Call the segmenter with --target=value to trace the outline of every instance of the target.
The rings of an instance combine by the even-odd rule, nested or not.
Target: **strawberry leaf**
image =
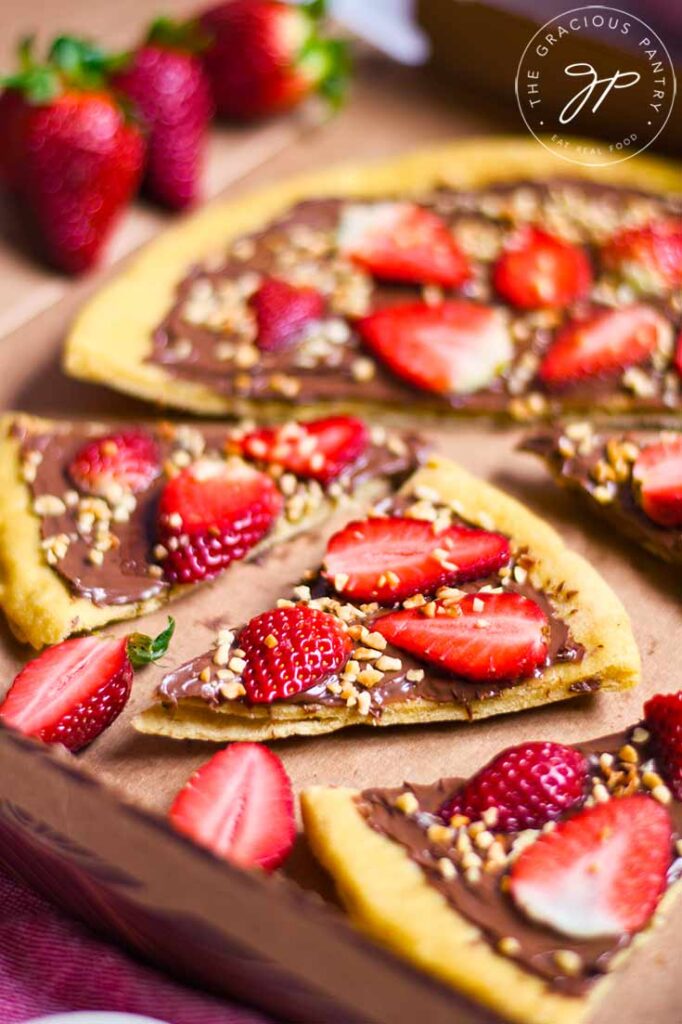
[[[62,93],[62,87],[58,75],[52,68],[45,66],[35,66],[22,71],[14,75],[8,76],[0,80],[0,86],[21,91],[28,103],[38,106],[48,104]]]
[[[136,633],[129,635],[127,643],[127,655],[134,666],[139,667],[156,661],[166,653],[175,629],[175,620],[169,615],[167,628],[154,638],[141,633]]]
[[[164,47],[178,50],[192,54],[196,54],[207,48],[211,40],[197,20],[177,21],[161,16],[153,21],[148,31],[147,42]]]
[[[333,110],[338,110],[345,100],[352,67],[349,49],[344,41],[337,39],[323,41],[322,47],[327,59],[327,70],[319,85],[318,90]]]
[[[303,4],[303,9],[307,15],[315,21],[319,20],[325,16],[327,12],[327,4],[326,0],[306,0]]]

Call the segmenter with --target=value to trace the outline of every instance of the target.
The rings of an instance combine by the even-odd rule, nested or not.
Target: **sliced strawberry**
[[[277,464],[298,476],[315,479],[326,485],[338,477],[345,468],[355,462],[365,451],[369,442],[369,430],[362,420],[348,416],[336,416],[301,423],[291,422],[275,428],[260,428],[246,434],[239,442],[240,451],[246,456],[269,464]]]
[[[167,552],[161,559],[165,578],[171,583],[190,583],[211,578],[224,569],[233,561],[240,559],[270,530],[283,505],[282,495],[270,477],[237,460],[224,461],[216,458],[202,458],[169,480],[159,500],[157,527],[159,540]]]
[[[324,574],[344,596],[363,601],[378,601],[384,604],[393,604],[418,593],[431,594],[440,586],[485,577],[507,563],[510,556],[509,542],[503,535],[459,525],[435,533],[432,523],[409,518],[391,517],[351,522],[330,539],[324,561]]]
[[[551,388],[559,388],[582,380],[615,373],[649,359],[658,350],[668,350],[673,330],[667,320],[653,308],[645,305],[633,305],[619,309],[600,310],[583,320],[570,322],[559,332],[542,361],[539,371],[541,380]]]
[[[491,384],[509,364],[513,356],[513,347],[507,323],[500,310],[466,301],[450,300],[435,306],[417,302],[386,307],[359,320],[357,327],[364,342],[395,374],[420,388],[441,394],[464,394],[477,391]]]
[[[332,615],[303,605],[269,610],[253,618],[239,634],[238,643],[246,663],[241,675],[241,681],[246,690],[246,697],[252,703],[268,703],[304,692],[342,669],[350,655],[352,643],[341,621]]]
[[[682,528],[682,437],[672,437],[642,448],[633,466],[632,476],[639,501],[644,512],[652,521],[664,527],[675,528]]]
[[[624,229],[611,238],[602,249],[602,259],[605,266],[621,275],[638,291],[655,293],[682,284],[682,219],[671,218],[653,222],[641,227]]]
[[[294,801],[291,783],[279,758],[264,746],[256,743],[235,743],[217,753],[195,773],[176,797],[169,814],[173,826],[218,856],[244,868],[257,867],[270,871],[279,866],[291,851],[295,837]]]
[[[0,708],[0,718],[4,723],[21,732],[49,743],[60,743],[75,752],[90,743],[118,717],[128,700],[133,678],[133,666],[155,661],[166,652],[174,629],[173,619],[169,619],[169,626],[155,639],[139,634],[120,639],[87,636],[68,640],[47,649],[24,667],[15,679]]]
[[[671,860],[672,826],[667,810],[649,796],[638,795],[611,799],[606,803],[593,806],[558,824],[554,830],[543,834],[520,854],[512,868],[510,878],[512,897],[520,908],[532,919],[569,936],[586,939],[627,934],[638,931],[649,921],[665,888],[667,871]]]
[[[410,202],[380,202],[373,204],[350,204],[344,208],[339,228],[338,243],[340,252],[378,278],[389,281],[439,284],[456,288],[470,276],[471,269],[466,257],[459,248],[446,224],[434,212]]]
[[[144,490],[161,472],[158,445],[149,434],[141,430],[131,430],[97,438],[85,443],[78,451],[69,465],[68,472],[73,482],[79,490],[87,493],[108,497],[124,492],[138,493]]]
[[[493,283],[498,293],[512,305],[525,309],[565,306],[587,294],[592,283],[592,273],[589,259],[583,249],[532,226],[523,226],[516,230],[508,241],[493,270]]]
[[[301,335],[309,324],[320,319],[324,312],[324,299],[320,293],[310,287],[296,287],[278,278],[266,278],[251,298],[250,303],[255,315],[257,327],[256,345],[263,351],[277,351],[295,342]]]
[[[665,779],[677,800],[682,802],[682,690],[674,694],[658,694],[645,703],[644,710],[646,728],[650,731],[656,760]]]
[[[498,812],[494,828],[504,831],[518,831],[526,829],[538,829],[548,822],[554,820],[583,801],[588,773],[587,759],[574,748],[553,742],[543,741],[524,743],[507,749],[498,755],[466,783],[442,808],[440,814],[448,824],[453,814],[463,814],[471,820],[480,820],[486,810],[493,808]]]
[[[435,614],[429,616],[429,606],[390,613],[377,619],[373,625],[391,644],[457,676],[474,681],[515,680],[530,675],[546,661],[549,626],[547,616],[535,602],[517,593],[491,593],[469,594],[453,606],[436,603]]]

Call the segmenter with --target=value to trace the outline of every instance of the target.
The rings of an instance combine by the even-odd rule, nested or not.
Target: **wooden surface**
[[[405,777],[426,780],[439,774],[468,773],[499,748],[522,737],[551,737],[569,742],[624,726],[638,716],[643,698],[656,689],[671,690],[680,686],[676,638],[681,634],[676,574],[612,538],[592,518],[584,517],[567,494],[557,494],[530,458],[513,454],[515,433],[501,433],[484,426],[454,426],[433,438],[440,448],[524,499],[565,533],[620,592],[633,617],[645,662],[645,685],[629,695],[577,702],[469,727],[379,731],[356,730],[311,741],[297,740],[277,745],[297,788],[315,782],[396,784]],[[357,81],[348,107],[333,123],[314,127],[308,115],[266,123],[254,129],[215,128],[206,172],[206,191],[212,196],[228,188],[234,195],[283,176],[350,158],[370,159],[457,135],[521,130],[516,118],[507,122],[476,100],[442,92],[423,73],[391,65],[366,52],[360,59]],[[80,282],[69,282],[45,271],[25,256],[12,226],[12,210],[1,210],[2,245],[0,247],[0,405],[56,415],[149,414],[149,409],[103,389],[66,380],[57,366],[61,337],[74,309],[109,272],[107,268]],[[139,678],[129,710],[81,760],[108,782],[147,806],[164,812],[173,793],[211,750],[201,745],[136,736],[129,728],[129,717],[145,703],[158,680],[159,668],[147,670]],[[295,544],[285,554],[273,554],[265,574],[261,567],[242,567],[174,607],[179,624],[172,657],[173,663],[200,649],[219,615],[229,621],[231,611],[241,618],[266,606],[284,583],[293,582],[320,555],[323,536]],[[599,1024],[679,1024],[680,946],[673,942],[671,925],[626,972],[598,1016]],[[157,10],[157,0],[27,0],[21,12],[39,11],[43,31],[56,27],[101,32],[106,40],[122,46],[134,39],[136,27]],[[111,267],[168,220],[140,203],[127,215],[115,237],[108,265]],[[38,15],[20,14],[18,5],[0,4],[0,39],[6,55],[12,38],[31,28]],[[8,682],[26,655],[0,623],[0,664]],[[308,886],[325,888],[302,848],[291,863],[290,872]],[[149,631],[163,621],[163,614],[144,620]],[[184,7],[177,0],[162,4],[168,10]],[[676,914],[676,927],[682,926],[682,912]]]

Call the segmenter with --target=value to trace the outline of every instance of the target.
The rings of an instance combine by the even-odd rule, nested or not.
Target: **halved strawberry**
[[[255,314],[257,329],[256,345],[263,351],[277,351],[297,341],[309,323],[320,319],[324,312],[324,299],[320,293],[309,287],[296,287],[280,279],[271,277],[265,279],[249,301]]]
[[[304,692],[343,668],[351,653],[352,643],[341,621],[333,615],[302,605],[269,610],[253,618],[239,633],[238,642],[246,664],[241,674],[241,681],[246,691],[246,697],[252,703],[268,703]]]
[[[551,307],[562,307],[586,295],[592,283],[592,272],[589,259],[583,249],[537,228],[526,225],[517,229],[508,240],[493,269],[493,284],[497,291],[506,301],[519,308],[532,309]]]
[[[513,345],[506,320],[500,310],[462,300],[449,300],[434,306],[419,302],[393,305],[363,317],[357,323],[357,328],[364,342],[395,374],[420,388],[441,394],[464,394],[477,391],[491,384],[508,366],[513,356]]]
[[[671,860],[672,826],[667,810],[649,796],[638,795],[610,800],[586,809],[558,824],[554,830],[543,834],[520,854],[512,868],[510,878],[511,894],[518,906],[532,919],[572,937],[586,939],[634,933],[646,925],[654,911],[665,888],[667,871]]]
[[[410,518],[392,517],[369,519],[351,522],[330,539],[324,561],[324,574],[344,596],[359,600],[393,604],[418,593],[431,594],[440,586],[485,577],[507,563],[510,556],[509,540],[501,534],[459,525],[435,533],[432,523]]]
[[[137,493],[145,489],[159,475],[161,470],[158,446],[152,436],[141,430],[130,430],[100,437],[85,443],[78,451],[67,468],[72,481],[80,491],[106,497],[115,497],[124,492]]]
[[[257,867],[270,871],[279,866],[291,851],[295,837],[294,800],[290,781],[279,758],[264,746],[256,743],[236,743],[220,751],[195,772],[175,799],[169,814],[171,824],[217,855],[241,867]]]
[[[459,677],[475,681],[514,680],[530,675],[546,661],[549,622],[542,609],[532,600],[514,592],[467,594],[456,604],[447,606],[437,601],[433,616],[429,606],[390,613],[377,619],[373,625],[391,644]]]
[[[160,497],[157,518],[158,539],[167,551],[161,559],[165,578],[171,583],[189,583],[211,578],[224,569],[233,561],[240,559],[270,530],[283,505],[282,495],[270,477],[237,460],[226,461],[215,458],[202,458],[169,480]]]
[[[644,706],[645,722],[646,728],[650,731],[656,760],[661,772],[677,800],[682,802],[682,691],[672,694],[659,694],[647,701]]]
[[[682,528],[682,437],[672,437],[642,448],[633,466],[632,476],[638,498],[644,512],[653,521],[659,525],[671,528]]]
[[[644,362],[658,350],[665,351],[671,346],[672,330],[670,323],[652,307],[641,304],[617,309],[601,310],[582,320],[569,322],[557,335],[543,359],[539,369],[539,376],[548,387],[559,388],[582,380],[619,372],[628,367]]]
[[[638,291],[657,293],[682,283],[682,218],[666,218],[640,227],[624,229],[612,237],[603,247],[602,258],[604,265],[620,274]]]
[[[511,831],[540,828],[549,821],[554,820],[583,801],[588,773],[587,759],[572,747],[547,741],[523,743],[509,748],[499,754],[461,787],[455,795],[447,801],[439,813],[448,824],[453,814],[464,814],[471,820],[480,820],[486,810],[493,808],[497,811],[496,830]]]
[[[369,430],[362,420],[348,416],[335,416],[306,422],[290,422],[279,427],[257,429],[248,433],[237,443],[243,455],[263,462],[280,465],[298,476],[315,479],[326,485],[331,482],[348,466],[355,462],[365,450],[369,442]]]
[[[339,226],[338,245],[341,253],[380,279],[400,282],[433,283],[456,288],[470,276],[471,269],[467,258],[459,248],[449,228],[434,212],[407,201],[366,204],[349,204],[344,208]]]
[[[174,622],[170,618],[168,627],[154,639],[137,633],[121,639],[86,636],[68,640],[47,649],[24,667],[15,679],[0,707],[0,719],[6,724],[23,733],[40,739],[47,743],[60,743],[75,752],[90,743],[118,717],[128,700],[133,678],[133,667],[155,661],[166,652],[174,629]]]

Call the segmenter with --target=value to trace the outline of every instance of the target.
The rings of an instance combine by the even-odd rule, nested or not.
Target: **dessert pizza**
[[[217,741],[263,739],[324,733],[357,724],[378,726],[488,717],[596,691],[625,689],[639,681],[640,662],[628,618],[618,598],[589,564],[567,548],[553,530],[516,501],[447,460],[433,455],[393,498],[342,528],[330,538],[321,569],[311,572],[294,594],[246,623],[227,623],[216,633],[215,646],[164,676],[156,702],[134,722],[140,731]]]
[[[588,422],[576,422],[530,436],[523,441],[522,449],[538,455],[544,460],[557,482],[584,496],[590,504],[620,531],[659,558],[675,564],[682,564],[682,432],[677,428],[624,430],[596,429]]]
[[[108,622],[142,614],[223,571],[232,561],[255,555],[267,545],[298,533],[326,515],[334,504],[359,491],[368,496],[385,492],[389,481],[402,481],[417,465],[422,444],[413,436],[372,429],[354,417],[337,416],[301,423],[290,421],[273,428],[244,425],[185,425],[162,422],[146,426],[47,421],[19,414],[4,418],[0,442],[0,603],[16,636],[36,646],[55,643],[71,633],[98,628]]]
[[[672,165],[636,158],[591,178],[588,167],[567,180],[565,163],[528,141],[476,140],[373,168],[327,172],[221,208],[205,210],[152,244],[135,263],[85,307],[66,344],[66,371],[160,402],[204,413],[280,413],[292,404],[428,412],[482,413],[532,419],[569,409],[643,412],[679,408],[682,359],[682,208],[679,171]]]
[[[470,779],[444,778],[431,785],[406,784],[396,789],[311,789],[302,794],[304,823],[312,848],[332,876],[353,920],[374,939],[504,1017],[520,1024],[576,1024],[583,1020],[629,949],[638,944],[679,890],[682,871],[682,694],[653,697],[645,706],[645,721],[624,733],[573,746],[545,741],[526,742],[501,752]]]

